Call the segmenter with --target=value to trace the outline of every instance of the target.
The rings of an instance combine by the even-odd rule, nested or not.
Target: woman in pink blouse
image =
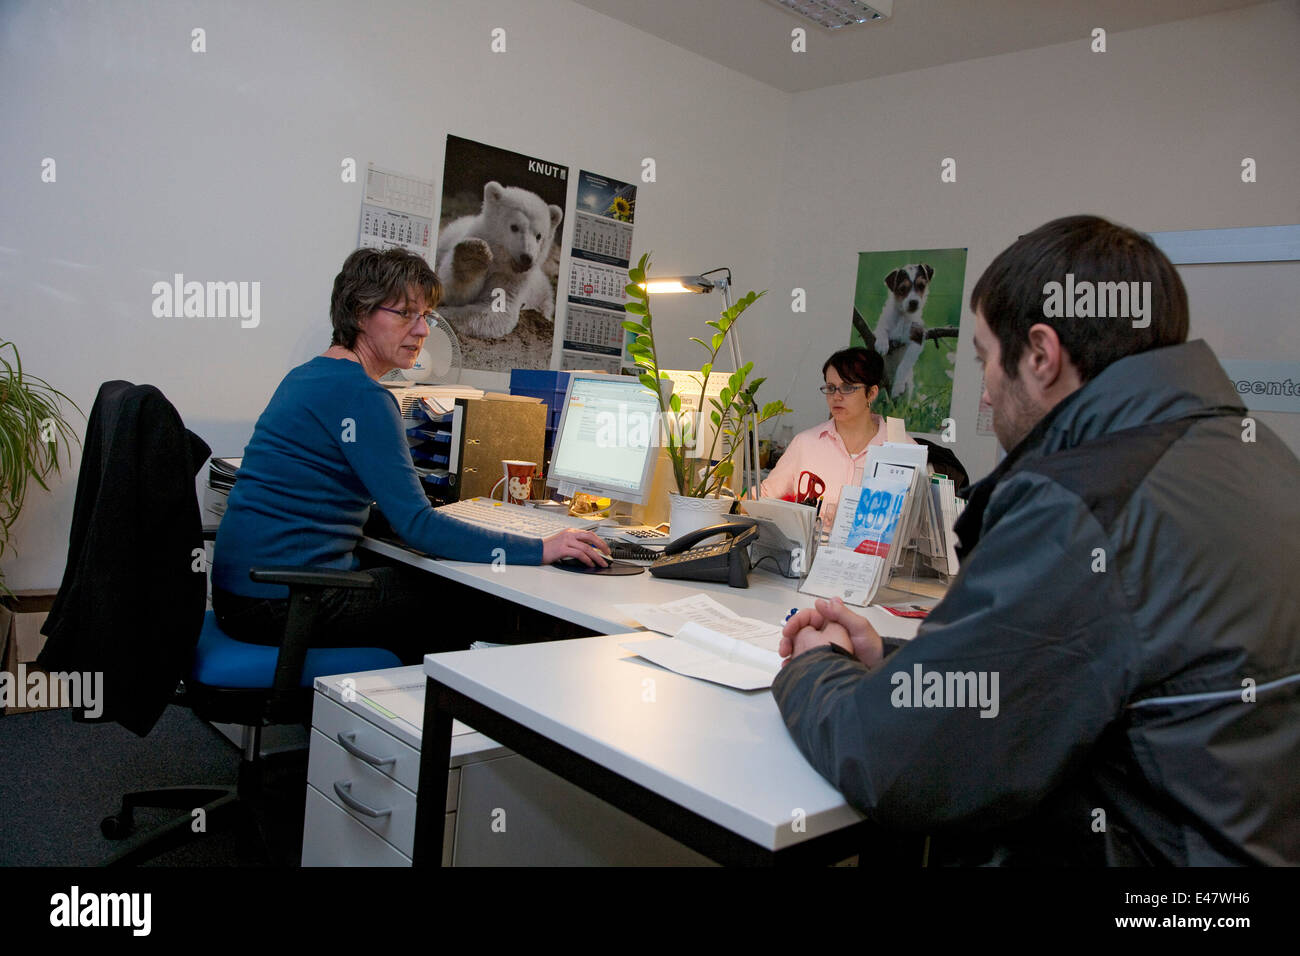
[[[885,423],[882,417],[871,412],[871,405],[879,394],[884,360],[873,350],[858,347],[837,351],[823,365],[824,385],[821,389],[826,398],[830,417],[826,422],[797,434],[761,486],[762,497],[795,497],[801,472],[810,471],[825,483],[821,513],[823,529],[829,529],[834,519],[842,487],[860,485],[868,447],[885,443]]]

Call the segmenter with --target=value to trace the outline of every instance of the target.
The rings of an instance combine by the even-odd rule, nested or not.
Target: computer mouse
[[[621,576],[632,575],[641,573],[646,569],[640,566],[619,561],[612,561],[607,565],[586,565],[578,557],[568,557],[555,562],[552,566],[563,570],[579,573]]]

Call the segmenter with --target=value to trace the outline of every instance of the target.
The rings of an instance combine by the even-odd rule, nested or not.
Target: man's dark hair
[[[401,249],[393,248],[385,250],[361,248],[349,255],[334,282],[330,310],[333,333],[331,344],[353,349],[363,319],[385,302],[405,300],[410,287],[414,286],[422,291],[429,309],[436,308],[443,296],[441,282],[425,260],[417,254]],[[409,303],[408,308],[420,308],[419,303]]]
[[[1053,328],[1084,382],[1093,378],[1110,364],[1128,355],[1187,341],[1189,318],[1186,290],[1172,263],[1146,235],[1096,216],[1082,215],[1056,219],[1021,237],[994,259],[975,285],[970,297],[971,310],[979,310],[1000,344],[1002,368],[1011,379],[1017,378],[1019,362],[1032,325],[1042,323]],[[1067,274],[1072,274],[1076,283],[1151,282],[1147,306],[1150,325],[1135,329],[1129,317],[1049,317],[1044,314],[1048,282],[1065,284]]]
[[[883,378],[884,368],[882,357],[873,350],[860,347],[854,347],[838,351],[831,355],[823,365],[823,378],[828,369],[834,367],[843,382],[864,385],[868,393],[872,386],[879,386]]]

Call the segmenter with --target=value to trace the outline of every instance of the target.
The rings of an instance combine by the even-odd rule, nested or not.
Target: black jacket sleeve
[[[821,651],[807,652],[791,662],[777,678],[772,691],[795,742],[815,768],[871,819],[900,827],[935,830],[952,824],[984,830],[1025,815],[1086,760],[1092,746],[1121,711],[1135,679],[1135,646],[1118,573],[1095,569],[1109,546],[1104,532],[1076,496],[1036,474],[1007,479],[996,491],[985,516],[985,533],[943,602],[933,610],[916,638],[871,672],[859,662]],[[936,693],[930,673],[943,682]]]

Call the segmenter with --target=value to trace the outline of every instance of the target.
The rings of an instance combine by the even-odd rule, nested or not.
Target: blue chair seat
[[[227,635],[219,628],[213,611],[207,610],[195,654],[191,675],[193,680],[210,687],[242,689],[267,689],[272,686],[279,652],[279,647],[237,641]],[[402,666],[401,661],[393,652],[380,648],[313,648],[308,650],[300,686],[311,687],[315,677]]]

